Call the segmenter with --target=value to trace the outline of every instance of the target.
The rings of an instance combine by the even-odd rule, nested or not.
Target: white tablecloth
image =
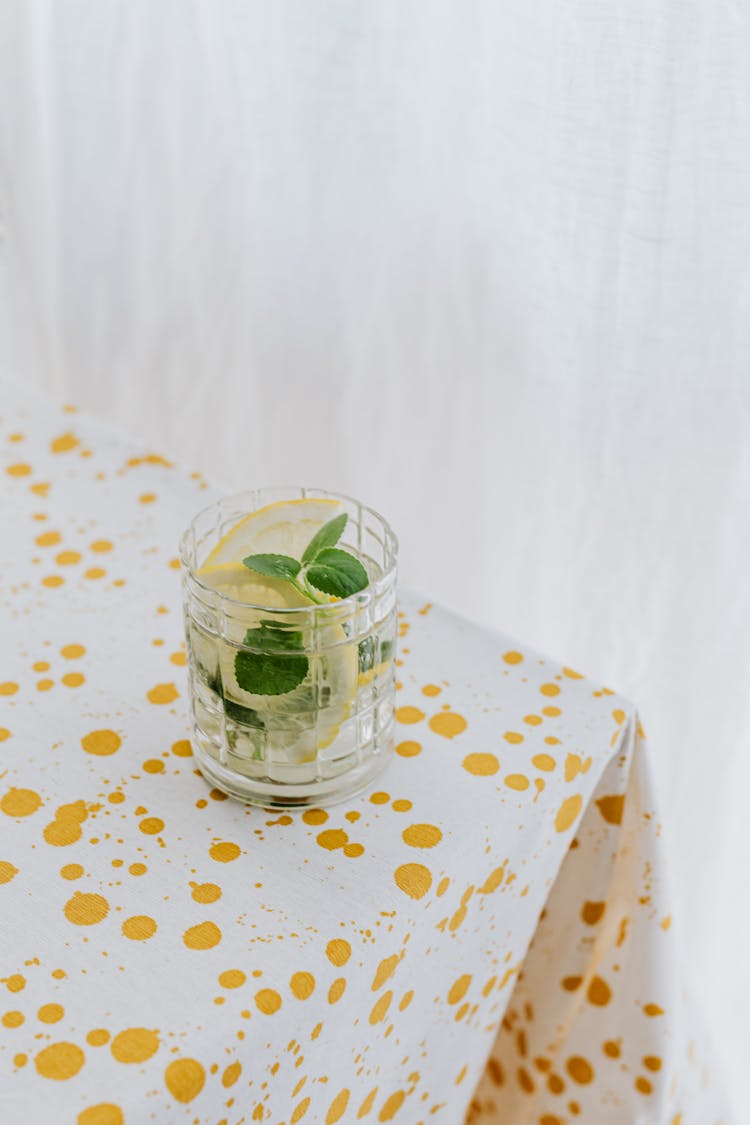
[[[680,984],[660,847],[661,823],[652,801],[645,736],[632,705],[573,671],[408,593],[402,597],[397,746],[393,761],[371,791],[338,807],[289,815],[250,809],[207,787],[190,758],[176,543],[181,528],[217,493],[201,479],[123,441],[101,425],[6,388],[0,412],[3,505],[0,690],[0,975],[5,993],[0,1028],[0,1121],[88,1125],[386,1122],[560,1125],[576,1118],[594,1125],[649,1123],[712,1125],[719,1120],[719,1092]]]

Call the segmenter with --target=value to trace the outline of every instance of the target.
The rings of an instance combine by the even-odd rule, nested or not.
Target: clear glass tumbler
[[[397,539],[386,521],[375,511],[346,496],[322,490],[302,488],[268,488],[229,496],[200,513],[183,534],[180,545],[194,752],[203,775],[222,790],[245,801],[267,807],[296,807],[340,801],[365,787],[385,765],[392,750],[397,622]],[[273,580],[249,590],[268,589],[269,594],[249,603],[234,577],[244,575],[241,559],[208,567],[206,561],[248,515],[291,510],[289,502],[312,502],[331,506],[324,510],[348,515],[339,545],[365,566],[370,583],[361,592],[320,604],[277,596]],[[278,692],[256,695],[240,687],[246,667],[271,669]]]

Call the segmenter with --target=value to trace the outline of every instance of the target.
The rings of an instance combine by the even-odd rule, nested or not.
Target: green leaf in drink
[[[308,568],[306,574],[307,581],[319,591],[342,598],[347,597],[364,589],[369,583],[368,575],[361,562],[348,552],[335,548],[326,548],[319,552],[313,565]]]
[[[297,576],[301,568],[301,563],[290,556],[279,554],[257,554],[243,558],[243,564],[249,569],[264,576],[293,581]]]
[[[313,562],[320,552],[326,548],[334,547],[339,540],[342,534],[348,519],[347,513],[342,513],[320,527],[309,543],[302,555],[301,560],[302,564],[306,566]]]

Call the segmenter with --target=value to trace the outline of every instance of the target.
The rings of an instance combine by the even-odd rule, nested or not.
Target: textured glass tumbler
[[[194,751],[201,773],[219,788],[240,799],[266,807],[300,807],[344,800],[367,785],[385,765],[393,746],[397,605],[396,601],[397,539],[385,520],[374,511],[345,496],[323,490],[290,487],[260,489],[227,497],[199,514],[181,537],[180,549]],[[274,604],[247,604],[232,586],[230,597],[215,577],[230,567],[206,567],[206,560],[222,539],[248,515],[268,512],[272,506],[311,500],[331,504],[332,513],[347,512],[348,519],[338,546],[356,556],[368,571],[369,585],[359,593],[324,604],[280,605],[277,597],[267,599]],[[293,684],[299,679],[300,660],[304,678],[291,690],[271,695],[252,695],[239,687],[238,678],[244,662],[270,661],[283,680],[287,670]]]

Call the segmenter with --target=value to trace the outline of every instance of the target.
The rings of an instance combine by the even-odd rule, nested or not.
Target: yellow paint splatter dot
[[[255,1002],[258,1009],[263,1015],[271,1015],[277,1012],[281,1006],[281,998],[278,992],[272,989],[261,989],[255,995]]]
[[[0,727],[0,743],[5,741],[11,737],[11,732],[6,728]]]
[[[505,866],[500,866],[492,871],[480,888],[478,893],[487,894],[494,892],[501,884],[505,876]]]
[[[468,772],[476,776],[490,776],[496,774],[499,769],[499,762],[496,756],[490,753],[471,753],[465,757],[462,764],[464,769]]]
[[[98,580],[106,576],[106,569],[99,567],[90,567],[84,573],[84,578],[91,580]]]
[[[145,915],[139,915],[130,917],[123,921],[121,929],[124,936],[132,940],[147,940],[153,936],[157,930],[157,924],[153,918]]]
[[[471,984],[472,978],[472,974],[464,974],[457,979],[450,988],[447,998],[449,1004],[455,1004],[463,999]]]
[[[421,744],[415,741],[402,741],[396,745],[395,750],[398,755],[407,758],[414,757],[420,754],[422,750]]]
[[[595,975],[589,984],[587,992],[587,999],[592,1005],[599,1006],[606,1006],[609,1002],[611,998],[611,989],[607,983],[599,976]]]
[[[103,539],[93,541],[90,545],[90,549],[96,553],[106,553],[112,550],[113,545],[109,540]]]
[[[544,683],[539,689],[542,694],[548,697],[554,697],[560,694],[560,687],[554,683]]]
[[[41,672],[48,671],[51,665],[46,661],[37,661],[32,666],[33,671],[41,673]]]
[[[305,811],[302,815],[303,822],[309,825],[314,826],[320,825],[328,821],[328,813],[321,809],[313,808]]]
[[[156,817],[147,817],[139,823],[139,828],[142,833],[149,835],[156,835],[163,831],[165,825],[163,819]]]
[[[409,846],[417,848],[431,848],[436,846],[442,839],[442,831],[436,826],[429,824],[414,824],[405,829],[402,834],[403,841]]]
[[[156,685],[147,692],[147,698],[153,704],[161,705],[168,704],[175,701],[179,697],[179,693],[174,683],[165,683]]]
[[[236,843],[230,842],[219,842],[211,846],[209,850],[209,854],[212,859],[217,862],[226,863],[236,860],[241,854],[241,849]]]
[[[0,809],[6,815],[13,818],[22,818],[33,814],[42,806],[42,798],[34,790],[19,788],[10,788],[0,800]]]
[[[524,735],[519,732],[513,731],[506,731],[503,735],[504,740],[510,744],[517,745],[524,741]]]
[[[179,757],[192,757],[192,748],[190,743],[187,739],[175,741],[172,745],[172,753]]]
[[[537,769],[548,772],[554,770],[556,766],[556,761],[551,755],[544,753],[533,755],[532,763]]]
[[[335,850],[344,846],[348,841],[348,836],[346,832],[340,829],[327,829],[318,834],[316,841],[320,847],[329,850]]]
[[[637,1090],[642,1094],[649,1095],[653,1092],[653,1085],[648,1079],[642,1076],[638,1076],[635,1080],[634,1085]]]
[[[92,925],[100,923],[109,913],[109,903],[103,896],[96,893],[89,893],[75,892],[73,896],[67,901],[64,907],[64,913],[68,921],[76,925]]]
[[[390,795],[384,791],[377,791],[372,794],[369,799],[372,804],[380,805],[387,804],[390,799]]]
[[[85,682],[85,677],[82,673],[76,672],[70,672],[72,673],[67,673],[62,676],[62,682],[65,686],[73,688],[80,686]]]
[[[567,830],[575,823],[582,809],[582,795],[576,794],[564,800],[561,805],[557,813],[555,820],[555,827],[558,832],[562,832]]]
[[[142,767],[144,771],[150,774],[156,774],[164,772],[165,767],[164,762],[160,759],[149,759],[144,762]]]
[[[507,787],[514,790],[522,791],[528,788],[530,784],[528,777],[523,774],[510,774],[505,777],[504,783]]]
[[[24,1023],[25,1018],[22,1012],[17,1010],[11,1010],[4,1013],[1,1021],[3,1026],[9,1029],[14,1029],[20,1026]]]
[[[0,696],[8,696],[15,695],[19,689],[19,684],[12,682],[2,682],[0,685]]]
[[[87,1034],[86,1039],[88,1044],[95,1047],[106,1045],[110,1039],[110,1033],[108,1030],[101,1028],[93,1029]]]
[[[53,546],[59,544],[61,540],[61,534],[57,531],[45,531],[35,538],[36,545],[43,547]]]
[[[50,444],[50,448],[53,453],[58,453],[67,452],[75,448],[79,445],[79,440],[73,433],[67,432],[54,439]]]
[[[155,1031],[144,1028],[129,1028],[116,1035],[112,1041],[110,1049],[113,1056],[119,1063],[141,1063],[152,1057],[159,1050],[159,1036]]]
[[[156,493],[147,492],[140,495],[139,500],[142,504],[146,504],[153,503],[156,499]]]
[[[410,706],[403,706],[395,709],[395,717],[397,722],[408,725],[417,723],[421,721],[425,718],[425,713],[416,707]]]
[[[64,1009],[60,1004],[54,1003],[48,1003],[40,1007],[37,1014],[40,1021],[44,1023],[52,1024],[60,1021],[65,1014]]]
[[[605,906],[605,902],[595,902],[586,900],[583,904],[581,911],[582,920],[588,925],[596,925],[600,920],[604,914]]]
[[[543,714],[548,717],[559,717],[562,712],[560,708],[556,706],[551,705],[543,707],[542,711]]]
[[[4,884],[10,882],[18,872],[18,869],[11,863],[7,861],[0,861],[0,884]]]
[[[340,967],[347,963],[351,955],[351,947],[349,942],[344,939],[333,939],[326,945],[326,955],[330,963],[337,967]]]
[[[120,1108],[112,1103],[100,1103],[83,1110],[78,1116],[76,1125],[124,1125],[125,1119]]]
[[[32,472],[32,468],[29,464],[23,463],[16,463],[7,467],[6,473],[10,476],[16,478],[21,478],[30,475]]]
[[[194,1100],[201,1091],[205,1083],[206,1074],[204,1068],[200,1062],[191,1058],[174,1059],[166,1068],[164,1076],[166,1086],[171,1094],[178,1102],[186,1104]]]
[[[310,1105],[311,1097],[305,1097],[295,1108],[290,1119],[290,1125],[296,1125],[305,1116]]]
[[[71,863],[63,866],[60,871],[60,875],[67,880],[75,880],[83,876],[84,872],[84,868],[79,864],[75,863]]]
[[[369,1024],[374,1025],[383,1020],[387,1014],[393,996],[392,991],[388,990],[379,997],[373,1006],[369,1016]]]
[[[616,826],[621,824],[625,799],[624,795],[611,795],[597,799],[595,803],[605,821],[610,824]]]
[[[379,964],[374,977],[371,987],[371,991],[376,991],[392,977],[401,959],[398,954],[392,954],[382,960]]]
[[[64,584],[65,579],[60,575],[50,575],[42,579],[42,585],[48,588],[55,588]]]
[[[246,980],[246,975],[242,970],[234,969],[222,971],[218,978],[219,984],[223,987],[229,989],[234,989],[242,986]]]
[[[185,652],[179,651],[171,654],[170,657],[170,661],[173,665],[180,666],[186,666],[186,657]]]
[[[572,1080],[579,1084],[584,1085],[591,1083],[594,1076],[594,1072],[589,1062],[581,1056],[571,1056],[566,1063],[566,1069]]]
[[[116,752],[122,744],[120,736],[114,731],[107,729],[91,731],[81,739],[81,745],[86,752],[98,756],[107,756]]]
[[[422,691],[423,694],[428,697],[433,697],[438,696],[443,689],[438,685],[430,683],[423,686]]]
[[[432,875],[428,868],[421,864],[413,863],[408,863],[398,867],[394,873],[394,879],[399,889],[412,898],[417,900],[422,898],[430,889],[432,882]]]
[[[146,873],[147,869],[146,865],[141,863],[136,862],[130,865],[128,869],[130,874],[134,876],[140,876]]]
[[[503,660],[510,665],[517,665],[523,661],[523,656],[520,652],[511,650],[503,654]]]
[[[235,1062],[226,1067],[222,1075],[222,1087],[229,1088],[236,1083],[242,1072],[242,1064],[238,1061]]]
[[[71,1042],[59,1042],[50,1045],[37,1054],[34,1061],[38,1073],[43,1077],[55,1080],[66,1080],[75,1076],[81,1069],[85,1062],[85,1056],[81,1048]]]
[[[221,888],[215,884],[209,883],[195,885],[192,890],[191,895],[194,901],[201,903],[211,903],[217,901],[221,896]]]
[[[430,718],[428,725],[433,732],[445,738],[452,739],[467,729],[467,721],[463,716],[449,710],[439,712]]]
[[[308,972],[295,972],[290,979],[290,988],[294,996],[300,1000],[307,1000],[312,995],[315,988],[315,980],[312,974]]]
[[[183,937],[183,941],[186,947],[196,950],[204,950],[212,948],[220,943],[222,936],[221,931],[217,925],[210,921],[205,921],[185,930]]]
[[[393,810],[400,813],[410,811],[412,807],[412,802],[407,799],[397,799],[392,802],[392,806]]]
[[[386,1101],[380,1111],[378,1118],[378,1122],[387,1122],[392,1120],[400,1109],[405,1099],[406,1095],[404,1091],[399,1090],[392,1094]]]
[[[12,974],[11,976],[5,979],[6,988],[11,992],[15,993],[23,990],[26,984],[26,980],[24,976],[20,974]]]
[[[326,1115],[325,1121],[325,1125],[336,1125],[343,1116],[349,1103],[350,1093],[349,1089],[343,1088],[336,1096],[330,1106]]]
[[[61,566],[69,565],[73,565],[81,561],[81,556],[79,552],[74,550],[66,550],[58,553],[55,559],[56,563]]]
[[[657,1004],[652,1002],[644,1005],[643,1010],[646,1016],[653,1018],[663,1015],[665,1011]]]
[[[621,1054],[621,1049],[619,1041],[609,1040],[604,1042],[602,1049],[606,1056],[612,1058],[619,1058]]]
[[[42,691],[47,691],[51,689],[54,685],[54,681],[51,679],[44,678],[46,679],[41,679],[36,683],[37,690]]]
[[[24,1053],[19,1053],[14,1056],[13,1062],[15,1067],[20,1068],[26,1065],[28,1060],[28,1056]]]
[[[346,980],[343,978],[337,978],[330,986],[328,994],[328,1002],[332,1005],[338,1002],[338,1001],[344,993],[346,988]]]

